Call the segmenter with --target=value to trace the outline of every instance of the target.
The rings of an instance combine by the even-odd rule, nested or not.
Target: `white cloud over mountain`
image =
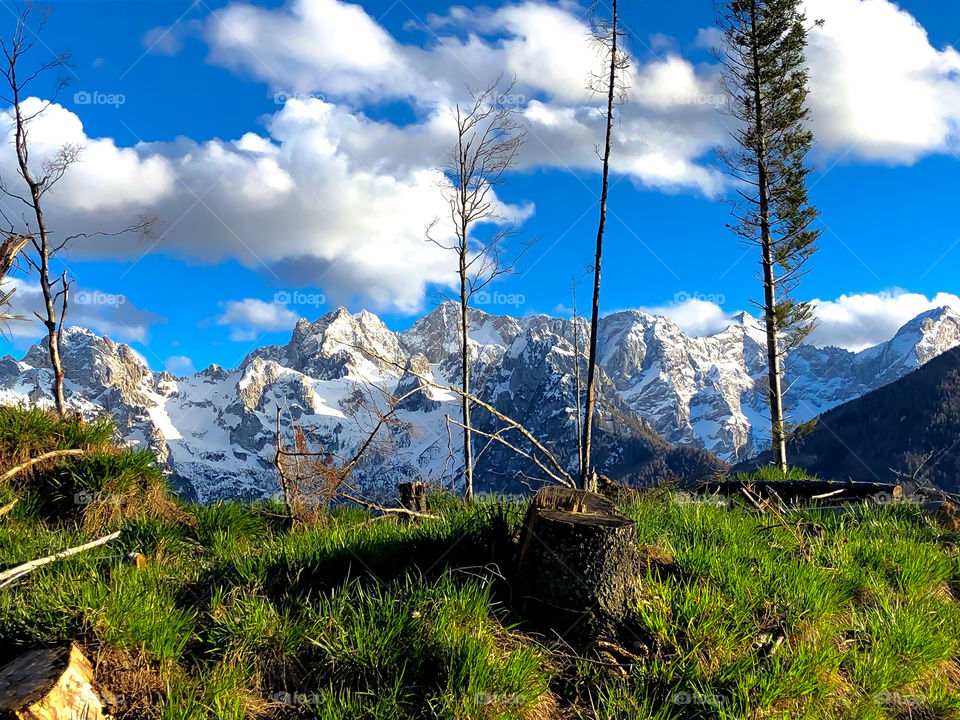
[[[522,166],[596,171],[601,121],[586,83],[600,61],[588,38],[583,8],[571,2],[520,2],[493,9],[454,8],[412,23],[418,42],[400,41],[360,5],[330,0],[294,0],[273,9],[235,1],[212,14],[201,27],[212,61],[283,92],[299,93],[265,119],[265,130],[230,140],[179,140],[120,148],[112,138],[88,137],[76,113],[54,104],[35,122],[31,135],[37,162],[67,141],[85,145],[84,156],[49,199],[54,227],[115,230],[142,212],[162,218],[160,248],[167,254],[209,263],[235,260],[282,284],[320,286],[333,303],[355,301],[377,310],[417,313],[429,285],[450,283],[450,259],[424,239],[424,228],[433,218],[447,216],[435,169],[453,140],[448,104],[462,98],[465,85],[482,86],[499,74],[518,77],[515,98],[531,130],[522,158]],[[903,164],[955,146],[960,118],[960,53],[934,48],[916,19],[887,0],[806,0],[810,20],[823,17],[826,25],[811,32],[810,57],[814,119],[823,152]],[[659,57],[633,56],[629,81],[633,93],[617,125],[613,168],[640,186],[717,196],[725,183],[709,161],[711,148],[727,140],[729,120],[716,110],[720,95],[715,63],[694,63],[670,48]],[[137,258],[151,247],[128,237],[77,243],[76,257]],[[389,101],[407,102],[413,107],[415,120],[404,125],[367,117],[364,106]],[[721,323],[722,311],[684,306],[687,326],[705,332]],[[7,177],[13,166],[8,141],[0,151],[0,173]],[[177,52],[160,30],[146,38],[164,52]],[[522,203],[504,211],[522,220],[535,209]],[[717,34],[704,30],[697,35],[700,46],[715,43]]]
[[[163,316],[154,312],[138,308],[122,294],[110,293],[75,285],[71,289],[67,324],[86,327],[100,333],[127,341],[148,342],[150,338],[150,327],[167,321]],[[14,290],[10,312],[25,319],[11,321],[8,328],[18,345],[34,342],[47,331],[33,313],[43,306],[42,294],[39,284],[19,278],[13,278],[4,287],[4,291]]]
[[[277,302],[268,302],[253,298],[246,298],[242,300],[232,300],[225,303],[223,311],[215,320],[218,325],[229,327],[231,341],[252,341],[264,333],[282,331],[292,329],[300,315]]]
[[[928,154],[946,152],[957,147],[960,130],[960,54],[952,46],[937,50],[931,45],[927,32],[912,15],[889,0],[805,0],[808,20],[823,19],[825,24],[810,33],[809,60],[812,84],[810,100],[818,140],[838,152],[849,150],[857,157],[894,163],[910,163]]]
[[[867,348],[889,339],[904,324],[925,311],[946,306],[960,311],[960,299],[956,294],[940,293],[929,299],[925,294],[911,293],[900,289],[882,293],[844,295],[833,301],[814,300],[818,325],[809,341],[818,346],[833,345],[855,351]]]
[[[817,325],[807,342],[819,347],[836,346],[856,352],[889,340],[905,324],[922,313],[936,308],[947,307],[960,311],[960,296],[942,292],[930,297],[900,289],[894,289],[889,291],[843,295],[834,300],[813,300]],[[740,311],[726,310],[716,300],[691,296],[664,305],[639,308],[647,313],[669,317],[690,336],[708,336],[720,332],[731,324]]]

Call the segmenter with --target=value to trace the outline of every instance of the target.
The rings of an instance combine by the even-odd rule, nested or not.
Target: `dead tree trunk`
[[[21,720],[98,720],[104,717],[101,700],[92,687],[93,671],[91,664],[75,644],[56,648],[43,648],[29,652],[0,669],[0,717]]]
[[[424,514],[427,512],[426,493],[426,484],[422,482],[405,482],[398,485],[398,489],[400,494],[400,503],[403,508],[417,514]],[[400,515],[400,522],[406,522],[417,515]]]
[[[531,615],[543,621],[574,644],[586,644],[604,635],[613,635],[625,619],[638,596],[642,564],[634,521],[617,510],[614,504],[602,496],[581,490],[561,487],[546,487],[537,492],[530,505],[522,529],[517,567],[517,588]]]

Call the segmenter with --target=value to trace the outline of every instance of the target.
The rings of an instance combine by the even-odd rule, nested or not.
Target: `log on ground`
[[[886,501],[902,499],[903,495],[902,486],[896,484],[865,482],[843,482],[812,480],[785,480],[746,482],[728,480],[703,483],[696,488],[699,493],[742,497],[743,489],[762,499],[777,498],[789,503],[816,502],[831,504],[838,502]]]

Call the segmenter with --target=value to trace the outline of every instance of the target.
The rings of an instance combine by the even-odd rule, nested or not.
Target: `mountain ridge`
[[[446,302],[402,332],[392,332],[375,314],[337,309],[311,322],[301,318],[286,344],[256,348],[234,370],[213,366],[183,377],[153,370],[132,348],[78,327],[63,331],[69,404],[88,416],[104,410],[115,416],[126,440],[153,445],[186,494],[201,498],[263,495],[272,483],[272,447],[277,405],[315,430],[315,442],[344,455],[364,437],[386,396],[421,385],[422,392],[408,398],[382,447],[357,471],[374,492],[388,492],[396,479],[425,478],[453,484],[457,473],[456,452],[449,448],[446,415],[457,418],[457,397],[422,380],[444,386],[459,383],[457,308]],[[599,325],[598,465],[605,473],[641,481],[650,479],[652,469],[702,468],[704,473],[721,467],[707,453],[734,463],[757,454],[766,446],[764,337],[759,322],[745,313],[722,332],[706,337],[688,337],[673,320],[637,311],[624,311],[605,316]],[[588,323],[542,315],[517,318],[470,310],[475,386],[480,397],[542,436],[554,439],[554,451],[572,471],[576,465],[574,339],[585,348]],[[800,347],[786,360],[788,402],[795,397],[794,418],[801,422],[893,381],[960,343],[960,315],[947,307],[925,312],[904,325],[890,341],[857,353],[835,348]],[[49,371],[43,344],[38,344],[19,361],[8,356],[0,360],[0,402],[49,403]],[[479,453],[478,472],[488,473],[490,490],[512,491],[531,470],[494,442]],[[497,431],[495,420],[481,410],[476,426],[485,433]]]

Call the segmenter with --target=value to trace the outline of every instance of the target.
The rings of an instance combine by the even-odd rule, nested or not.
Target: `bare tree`
[[[597,334],[599,319],[599,299],[601,283],[601,266],[609,184],[609,174],[613,127],[616,104],[625,98],[626,90],[622,77],[629,64],[628,57],[619,46],[619,41],[623,34],[619,27],[619,17],[617,0],[612,0],[610,19],[595,18],[592,30],[594,40],[603,55],[607,73],[592,80],[591,88],[607,97],[604,114],[605,134],[602,158],[602,181],[599,218],[594,263],[594,281],[588,357],[586,392],[580,453],[579,481],[582,488],[590,490],[594,489],[590,464],[595,396],[597,353]]]
[[[356,394],[357,409],[368,413],[376,420],[372,427],[364,431],[364,437],[355,451],[348,457],[341,457],[323,448],[319,443],[311,442],[302,426],[291,417],[289,423],[293,444],[288,450],[283,441],[280,405],[276,406],[276,446],[273,464],[277,470],[282,499],[289,520],[305,522],[316,519],[334,500],[345,499],[387,513],[420,514],[404,510],[385,508],[362,499],[350,493],[349,483],[357,466],[365,456],[376,451],[390,452],[390,439],[381,439],[384,430],[398,427],[403,423],[395,416],[404,401],[415,394],[423,391],[423,387],[417,387],[396,398],[378,387],[385,407],[381,408],[372,388],[366,395],[359,388]]]
[[[480,91],[470,90],[471,101],[465,105],[457,104],[451,111],[457,127],[457,140],[442,168],[445,178],[442,191],[449,205],[454,234],[453,243],[446,243],[431,236],[438,220],[427,229],[427,239],[456,255],[459,282],[461,375],[464,479],[466,499],[473,498],[473,464],[470,390],[469,311],[472,298],[498,277],[512,273],[519,258],[531,245],[526,243],[508,258],[509,241],[517,236],[516,228],[507,225],[498,206],[494,190],[513,165],[526,135],[519,110],[509,102],[516,80],[501,91],[501,77]],[[479,240],[473,236],[477,223],[492,223],[498,226],[487,239]]]
[[[578,469],[583,467],[582,422],[582,390],[581,367],[581,354],[578,309],[577,305],[576,280],[572,279],[573,311],[574,357],[575,400],[576,420],[576,434],[578,461]]]
[[[68,67],[70,55],[65,53],[26,68],[27,58],[36,47],[48,16],[41,12],[35,29],[29,26],[33,13],[33,4],[27,3],[19,8],[11,37],[0,37],[0,48],[4,57],[0,70],[6,85],[0,99],[12,107],[14,140],[18,174],[29,192],[26,196],[12,190],[8,184],[0,180],[0,190],[6,197],[25,204],[28,216],[21,221],[26,230],[19,230],[14,220],[0,210],[7,225],[1,232],[9,238],[27,238],[33,253],[26,256],[29,267],[37,272],[44,303],[43,314],[35,313],[47,330],[48,350],[54,377],[52,391],[57,412],[63,415],[66,411],[64,392],[64,371],[60,353],[60,340],[69,302],[71,282],[65,269],[57,275],[51,271],[52,261],[76,239],[98,236],[116,236],[131,232],[149,233],[157,220],[142,217],[133,225],[117,232],[80,233],[59,238],[53,237],[48,228],[43,209],[43,199],[62,178],[69,168],[80,160],[83,147],[71,144],[63,145],[53,157],[43,159],[37,168],[31,166],[29,135],[31,123],[51,105],[68,82],[60,75],[55,80],[49,100],[30,112],[22,105],[31,83],[42,76]]]

